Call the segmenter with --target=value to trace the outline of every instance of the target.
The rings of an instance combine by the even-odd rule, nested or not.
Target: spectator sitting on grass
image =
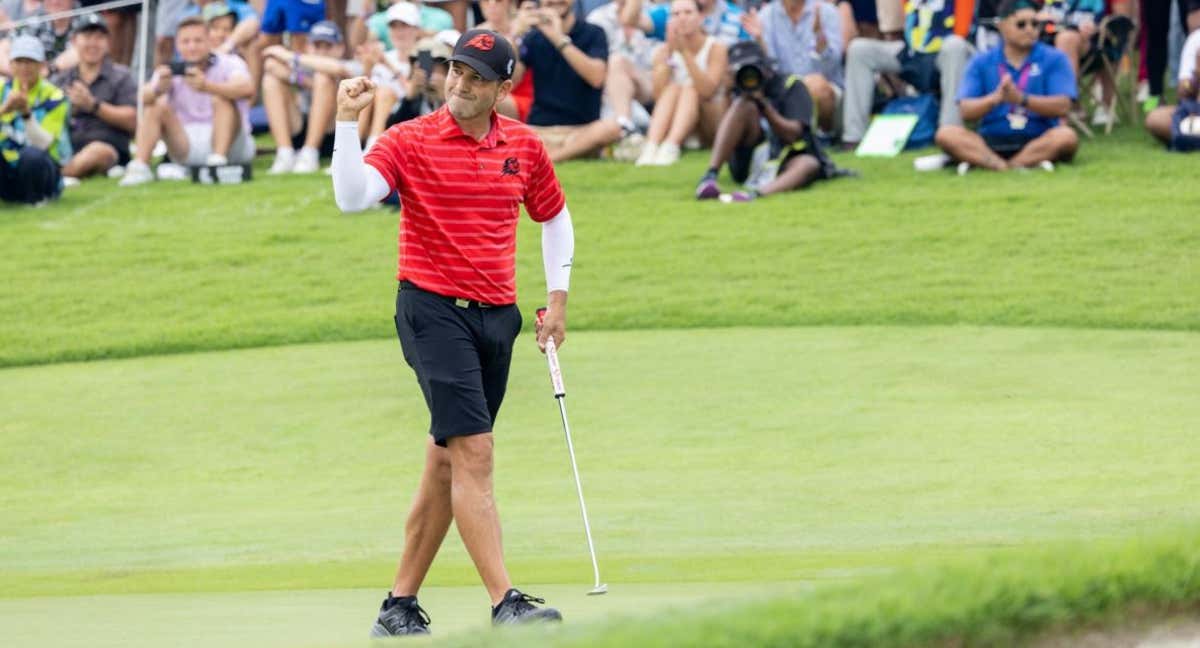
[[[262,87],[262,98],[270,130],[276,146],[276,155],[268,174],[297,173],[312,173],[318,171],[320,156],[332,154],[334,115],[337,86],[342,79],[362,75],[362,66],[355,60],[343,60],[345,49],[342,33],[334,22],[322,21],[314,25],[308,36],[305,54],[295,54],[283,46],[272,46],[264,50],[265,70]],[[307,117],[302,105],[307,104]]]
[[[597,155],[602,149],[620,138],[622,130],[615,120],[601,120],[602,89],[607,73],[608,50],[604,30],[577,18],[571,0],[543,0],[540,9],[532,2],[525,2],[518,12],[518,32],[523,33],[515,79],[517,83],[528,68],[535,74],[534,100],[528,121],[542,140],[553,162]]]
[[[206,27],[201,17],[193,16],[181,20],[176,35],[176,41],[183,59],[182,74],[174,74],[171,66],[159,66],[143,90],[144,116],[136,131],[137,152],[120,183],[122,187],[140,184],[153,180],[149,164],[154,147],[160,139],[165,142],[169,158],[176,163],[191,166],[221,166],[229,163],[246,164],[253,160],[255,149],[248,118],[249,101],[256,93],[245,61],[235,56],[212,53]]]
[[[743,23],[747,32],[762,45],[768,56],[777,61],[780,74],[798,76],[806,85],[809,93],[816,102],[817,124],[823,131],[832,132],[836,128],[843,82],[842,59],[843,48],[840,18],[837,9],[822,0],[777,0],[763,7],[762,12],[751,12],[744,17]]]
[[[667,42],[655,52],[653,67],[653,87],[655,103],[645,144],[636,165],[668,166],[678,161],[682,144],[699,126],[701,104],[711,101],[721,90],[728,59],[726,47],[701,29],[699,8],[696,0],[672,0]]]
[[[366,149],[370,148],[378,136],[385,130],[389,116],[400,98],[407,94],[406,81],[411,73],[410,57],[415,53],[415,47],[422,34],[420,11],[416,4],[409,2],[396,2],[387,9],[387,25],[390,47],[385,52],[381,41],[370,40],[361,47],[358,54],[369,76],[377,85],[374,102],[359,113],[359,133],[366,137]]]
[[[1190,34],[1186,40],[1182,50],[1177,91],[1180,104],[1188,107],[1183,112],[1200,116],[1200,28]],[[1164,143],[1171,144],[1174,117],[1179,108],[1175,106],[1161,106],[1148,113],[1145,122],[1146,129]]]
[[[654,88],[651,74],[654,51],[662,44],[650,38],[637,26],[644,13],[641,0],[612,0],[590,11],[586,21],[605,30],[609,53],[608,68],[603,93],[604,113],[611,112],[622,129],[622,140],[614,150],[614,157],[623,161],[634,161],[641,152],[645,141],[638,126],[648,126],[650,106],[654,103]]]
[[[61,90],[42,77],[42,69],[46,58],[42,43],[32,35],[22,35],[13,39],[11,46],[12,79],[0,83],[0,201],[36,204],[59,197],[62,187],[60,165],[69,159],[71,151],[66,125],[69,103]]]
[[[78,64],[53,78],[54,84],[64,90],[71,104],[70,137],[74,155],[63,169],[64,181],[68,187],[89,175],[105,173],[114,166],[128,164],[130,139],[136,128],[136,99],[137,85],[129,69],[109,60],[110,37],[108,23],[96,13],[80,15],[72,37],[72,47],[78,58]]]
[[[735,99],[721,122],[711,154],[709,168],[698,184],[695,193],[698,200],[722,198],[717,181],[721,167],[728,163],[731,175],[736,182],[745,183],[751,176],[755,149],[767,141],[769,157],[779,158],[778,171],[774,178],[728,196],[728,202],[749,202],[761,196],[802,188],[816,180],[833,176],[836,170],[822,151],[812,132],[813,102],[804,83],[795,75],[781,75],[756,41],[737,43],[729,51],[730,72],[735,76]]]
[[[960,175],[975,166],[999,171],[1039,166],[1052,171],[1053,163],[1072,160],[1078,145],[1078,138],[1071,128],[1060,123],[1060,118],[1068,114],[1076,97],[1076,80],[1067,57],[1056,49],[1040,42],[1036,8],[1031,0],[1004,0],[998,10],[1003,46],[976,55],[967,68],[958,96],[962,118],[980,121],[977,133],[958,125],[942,126],[936,133],[935,142],[952,158],[958,161]]]
[[[953,18],[955,4],[949,1],[933,0],[920,0],[908,4],[916,19],[907,20],[903,41],[888,41],[871,38],[858,38],[849,44],[846,57],[845,94],[843,109],[843,144],[850,149],[860,142],[868,127],[876,86],[876,74],[902,72],[900,56],[907,46],[914,54],[913,62],[918,65],[932,64],[937,70],[937,88],[917,88],[918,92],[929,92],[940,89],[941,95],[939,125],[962,125],[962,120],[956,99],[962,75],[975,49],[966,41],[945,27],[945,20]],[[942,31],[941,35],[932,35],[935,30]]]

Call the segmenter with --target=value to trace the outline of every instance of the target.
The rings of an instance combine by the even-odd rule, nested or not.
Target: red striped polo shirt
[[[365,162],[376,168],[391,188],[398,190],[402,206],[399,240],[398,280],[406,280],[434,293],[495,304],[510,304],[516,301],[515,270],[516,231],[521,203],[534,221],[543,222],[558,215],[566,201],[546,150],[534,131],[519,122],[493,113],[490,133],[480,142],[466,135],[445,106],[433,113],[389,128],[365,156]]]

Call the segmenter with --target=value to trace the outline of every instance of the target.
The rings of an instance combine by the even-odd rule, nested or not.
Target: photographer
[[[67,161],[71,152],[66,126],[68,103],[63,92],[42,77],[42,69],[46,59],[43,44],[31,35],[21,35],[13,39],[11,46],[12,79],[0,82],[0,201],[36,204],[59,196],[62,186],[59,165]]]
[[[733,193],[729,198],[733,202],[747,202],[759,197],[804,187],[816,180],[835,176],[838,172],[823,152],[812,133],[813,101],[804,83],[796,75],[783,76],[777,71],[756,42],[749,41],[736,44],[729,51],[730,68],[734,78],[735,99],[720,123],[707,171],[696,188],[696,198],[701,200],[721,198],[717,178],[721,167],[728,161],[732,178],[742,184],[749,178],[755,148],[765,141],[769,142],[770,157],[779,159],[778,173],[773,179],[759,186]]]
[[[416,45],[416,53],[411,59],[411,71],[406,88],[406,94],[394,112],[388,117],[387,126],[391,126],[435,111],[445,103],[444,89],[448,68],[447,61],[451,54],[450,48],[444,43],[433,38],[425,38]]]
[[[254,158],[255,148],[249,124],[249,101],[256,93],[246,63],[237,56],[213,53],[210,48],[206,25],[201,17],[193,16],[181,20],[176,33],[177,46],[184,61],[180,64],[159,66],[144,89],[145,112],[136,132],[137,156],[128,166],[120,186],[131,186],[151,181],[154,177],[148,165],[154,148],[160,139],[165,142],[169,158],[176,163],[192,166],[217,166],[248,163]]]

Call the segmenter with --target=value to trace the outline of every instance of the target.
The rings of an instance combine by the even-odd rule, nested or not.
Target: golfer
[[[357,127],[358,112],[373,102],[376,85],[365,77],[343,80],[339,85],[332,171],[335,201],[343,213],[363,210],[398,190],[402,206],[395,322],[405,359],[415,373],[432,419],[424,469],[406,524],[404,549],[393,586],[382,606],[371,636],[428,634],[429,617],[418,604],[417,593],[453,519],[491,599],[494,625],[562,619],[557,610],[533,605],[545,602],[514,589],[503,560],[500,524],[493,496],[493,427],[505,392],[513,344],[522,324],[515,293],[515,241],[521,203],[533,220],[542,223],[542,247],[548,290],[548,311],[536,337],[542,350],[551,335],[559,346],[564,340],[568,282],[574,247],[572,226],[564,195],[546,151],[537,136],[524,124],[498,115],[494,108],[510,94],[515,58],[507,39],[489,30],[471,30],[459,39],[450,58],[445,88],[446,105],[431,114],[392,126],[364,156]]]

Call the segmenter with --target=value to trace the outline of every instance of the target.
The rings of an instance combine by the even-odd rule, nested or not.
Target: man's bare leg
[[[212,128],[211,151],[215,154],[227,157],[235,137],[241,128],[240,113],[233,101],[211,94],[213,112],[212,121]]]
[[[111,144],[97,140],[89,143],[73,155],[68,163],[62,169],[62,175],[66,177],[81,178],[94,174],[103,173],[116,164],[118,160],[118,154]]]
[[[464,543],[489,594],[493,606],[498,605],[512,585],[503,561],[501,529],[493,492],[493,434],[489,432],[463,437],[452,437],[447,441],[451,467],[451,500],[455,523]]]
[[[621,128],[615,120],[598,120],[584,126],[579,127],[568,136],[560,147],[550,152],[551,161],[555,163],[588,155],[609,144],[618,140],[621,134]]]
[[[416,595],[446,535],[453,517],[451,498],[451,464],[449,451],[439,446],[430,438],[427,445],[425,464],[418,489],[408,515],[405,528],[405,545],[392,590],[393,596],[399,597]]]
[[[1031,141],[1014,156],[1009,162],[1013,168],[1032,167],[1044,161],[1058,162],[1072,159],[1078,147],[1078,137],[1070,127],[1064,126],[1058,126],[1050,129],[1037,138]]]
[[[939,128],[935,136],[935,142],[944,152],[954,159],[962,162],[966,162],[974,166],[1000,171],[1007,170],[1008,164],[1003,158],[989,148],[983,138],[976,133],[961,126],[944,126]]]
[[[1146,116],[1145,125],[1146,129],[1158,139],[1164,143],[1169,143],[1171,138],[1171,132],[1173,115],[1176,108],[1175,106],[1160,106],[1152,111]]]

